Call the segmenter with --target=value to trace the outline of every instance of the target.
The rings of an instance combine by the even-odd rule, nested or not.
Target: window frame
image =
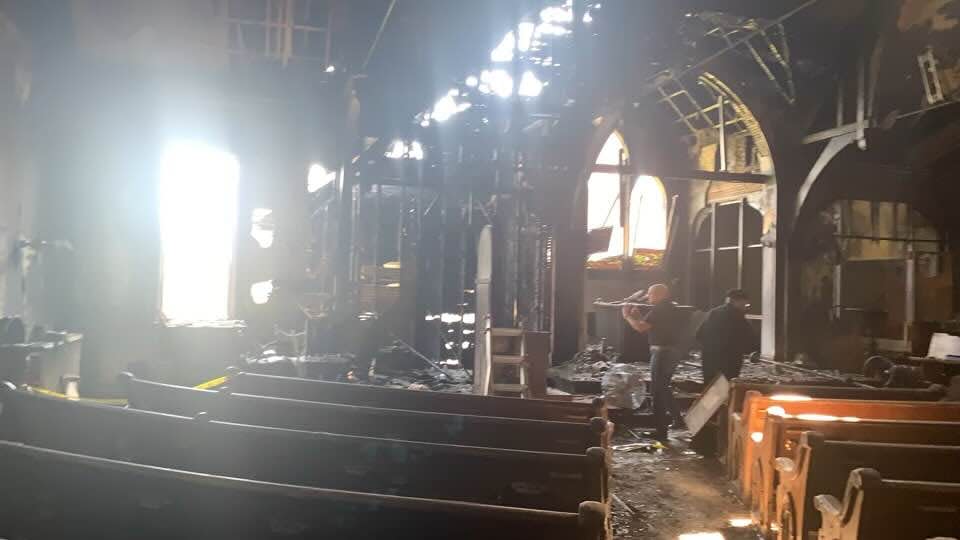
[[[745,266],[747,251],[753,249],[759,252],[762,277],[762,255],[763,245],[762,240],[752,244],[746,244],[745,224],[748,209],[760,214],[759,210],[749,203],[748,198],[739,198],[734,200],[714,201],[702,209],[694,221],[690,236],[690,255],[688,259],[688,298],[692,304],[709,309],[719,304],[723,299],[724,290],[718,290],[716,286],[717,281],[718,255],[721,251],[736,251],[737,259],[737,288],[744,288]],[[717,230],[718,218],[720,207],[737,206],[737,245],[719,246]],[[698,265],[694,263],[698,254],[708,254],[708,263],[706,272],[707,294],[705,305],[696,292],[697,277],[705,275],[697,271]],[[760,320],[764,317],[761,298],[751,298],[751,303],[758,308],[758,313],[747,314],[748,319]],[[702,229],[709,221],[710,230],[709,240],[706,247],[699,247],[698,242]]]
[[[621,244],[619,255],[612,255],[603,259],[591,261],[588,254],[585,264],[592,271],[615,270],[611,268],[591,268],[590,263],[613,259],[618,256],[622,267],[617,270],[629,268],[627,262],[633,259],[632,252],[636,249],[633,245],[630,223],[631,211],[634,203],[633,194],[638,178],[648,176],[630,171],[629,148],[620,130],[613,130],[604,141],[589,171],[586,190],[588,210],[587,226],[587,233],[594,229],[589,229],[589,206],[590,194],[589,183],[595,174],[614,174],[619,175],[619,193],[615,204],[619,204],[619,224],[613,226],[622,228]],[[669,202],[665,186],[660,178],[650,176],[656,183],[662,196],[664,215],[663,229],[665,242],[668,241]],[[619,144],[619,164],[601,163],[601,157],[604,149],[615,136]]]

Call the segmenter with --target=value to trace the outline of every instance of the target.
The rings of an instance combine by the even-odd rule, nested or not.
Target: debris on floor
[[[721,466],[716,460],[702,457],[689,448],[688,435],[682,432],[672,432],[670,439],[666,444],[651,440],[636,442],[632,435],[619,436],[613,452],[612,481],[612,525],[614,537],[620,540],[757,540],[757,532],[750,526],[749,511],[733,493],[725,478]],[[648,452],[642,448],[658,448]]]

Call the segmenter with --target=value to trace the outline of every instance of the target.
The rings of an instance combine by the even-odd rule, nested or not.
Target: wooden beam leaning
[[[607,463],[604,449],[592,448],[579,455],[423,443],[300,431],[211,421],[204,415],[196,419],[84,402],[74,402],[0,386],[0,438],[55,450],[189,471],[340,490],[453,500],[495,505],[575,512],[582,501],[606,502]]]
[[[806,540],[809,533],[814,533],[821,528],[821,519],[813,504],[814,497],[823,494],[842,498],[848,477],[855,468],[868,467],[884,471],[885,476],[902,480],[913,480],[947,482],[960,482],[960,468],[956,467],[960,460],[960,446],[919,445],[830,440],[817,432],[804,432],[794,459],[787,457],[778,458],[776,466],[780,482],[777,489],[776,522],[779,526],[779,538],[786,540]]]
[[[861,419],[856,421],[809,419],[768,415],[765,423],[763,441],[752,466],[750,497],[751,508],[755,521],[764,529],[769,530],[775,510],[775,498],[777,482],[774,472],[776,458],[792,455],[799,442],[802,433],[806,431],[819,431],[829,439],[912,444],[920,441],[934,445],[960,445],[960,422],[948,421],[916,421],[877,419]]]
[[[229,376],[228,386],[235,393],[248,394],[310,401],[406,410],[557,421],[572,422],[588,422],[595,417],[607,418],[607,411],[601,398],[591,403],[582,403],[559,401],[425,391],[420,391],[341,383],[240,372]]]
[[[580,454],[592,447],[608,447],[611,423],[604,419],[595,417],[588,423],[561,422],[376,408],[237,394],[227,391],[207,391],[139,380],[129,375],[126,379],[129,405],[134,408],[190,417],[204,411],[214,420],[291,429],[436,443]]]
[[[605,510],[601,503],[584,502],[575,513],[500,507],[460,502],[341,491],[226,477],[130,463],[0,441],[0,480],[6,488],[0,494],[0,535],[9,538],[81,538],[161,540],[172,538],[203,538],[212,540],[308,538],[322,540],[341,540],[379,538],[436,540],[458,538],[471,540],[548,538],[563,540],[598,540],[604,538]]]
[[[815,504],[822,517],[822,525],[818,537],[823,540],[895,540],[911,538],[931,539],[936,538],[955,538],[960,530],[960,483],[950,483],[889,479],[872,468],[854,469],[850,474],[842,501],[831,495],[818,495],[815,499]]]

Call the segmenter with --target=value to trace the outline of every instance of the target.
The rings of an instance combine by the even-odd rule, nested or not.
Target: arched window
[[[755,318],[762,315],[761,303],[763,275],[762,260],[762,214],[743,199],[714,203],[702,212],[696,229],[691,257],[691,302],[701,309],[708,309],[722,302],[726,291],[736,288],[744,289],[750,297],[751,303],[749,314]]]
[[[650,176],[631,177],[633,185],[629,189],[630,195],[626,205],[628,219],[625,225],[621,219],[621,176],[617,170],[622,154],[625,161],[627,149],[619,133],[613,132],[600,151],[594,170],[588,180],[588,229],[594,238],[605,238],[609,230],[609,240],[603,250],[590,253],[588,261],[600,261],[622,258],[625,254],[634,255],[643,250],[663,250],[666,245],[666,196],[662,185],[658,179]],[[624,240],[625,230],[629,232],[629,242],[625,244]]]

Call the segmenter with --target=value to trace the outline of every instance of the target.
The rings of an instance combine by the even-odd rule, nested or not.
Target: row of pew
[[[925,389],[885,389],[751,384],[734,380],[726,414],[726,468],[729,476],[744,501],[749,501],[753,518],[764,537],[785,540],[915,539],[960,538],[960,403],[941,401],[945,389],[936,386]]]
[[[6,383],[0,386],[0,529],[0,538],[39,540],[71,538],[334,539],[531,539],[603,540],[609,537],[608,479],[612,428],[602,402],[580,403],[410,391],[233,372],[226,387],[214,391],[167,385],[126,376],[128,408],[60,399]]]

